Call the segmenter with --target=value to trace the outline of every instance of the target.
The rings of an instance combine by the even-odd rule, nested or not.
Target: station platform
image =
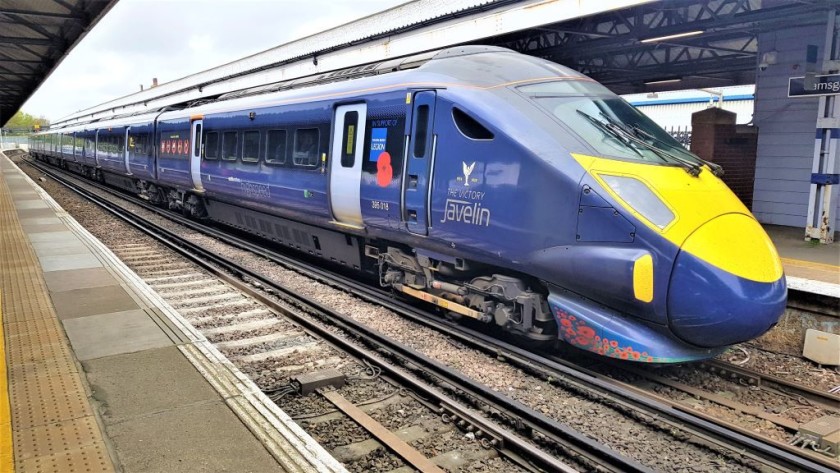
[[[783,264],[789,288],[805,292],[840,298],[840,239],[831,244],[821,244],[817,242],[804,241],[804,228],[800,228],[771,225],[764,225],[765,229],[777,248]]]
[[[0,403],[0,472],[149,472],[180,471],[246,472],[309,471],[342,472],[344,468],[313,440],[164,301],[0,152]]]

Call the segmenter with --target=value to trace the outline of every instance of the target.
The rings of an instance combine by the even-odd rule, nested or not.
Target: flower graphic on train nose
[[[466,164],[466,162],[462,162],[463,168],[464,180],[465,186],[469,187],[469,180],[471,173],[472,173],[475,166],[475,162],[473,162],[469,165]]]

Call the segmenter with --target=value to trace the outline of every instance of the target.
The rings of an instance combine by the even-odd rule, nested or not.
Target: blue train
[[[35,137],[32,152],[36,157],[136,193],[157,204],[222,223],[378,277],[381,285],[440,306],[454,317],[467,317],[498,326],[534,340],[559,340],[604,356],[643,362],[669,363],[711,358],[729,345],[757,337],[776,324],[786,307],[787,290],[779,256],[762,227],[718,177],[720,168],[693,156],[647,118],[592,79],[556,64],[500,48],[470,46],[269,85],[222,96],[208,103],[52,129]]]

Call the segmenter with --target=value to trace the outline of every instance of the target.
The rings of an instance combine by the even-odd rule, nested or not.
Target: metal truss
[[[623,86],[623,92],[648,90],[644,82],[690,76],[711,77],[734,85],[750,80],[748,72],[755,69],[759,33],[794,23],[801,26],[824,23],[827,10],[839,7],[837,0],[821,0],[793,2],[775,2],[756,0],[674,0],[651,3],[576,20],[558,23],[499,38],[497,44],[525,53],[549,59],[580,71],[607,85]],[[696,35],[660,40],[656,38],[692,33]]]
[[[0,124],[9,119],[12,115],[54,68],[71,47],[90,26],[101,17],[102,13],[115,4],[116,0],[44,0],[37,2],[18,2],[19,6],[12,8],[6,4],[0,5]]]

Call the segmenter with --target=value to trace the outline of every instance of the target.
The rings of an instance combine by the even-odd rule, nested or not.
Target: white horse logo
[[[466,162],[462,162],[463,168],[464,180],[465,186],[469,186],[469,180],[470,176],[473,171],[475,166],[475,162],[473,162],[469,165],[466,164]]]

